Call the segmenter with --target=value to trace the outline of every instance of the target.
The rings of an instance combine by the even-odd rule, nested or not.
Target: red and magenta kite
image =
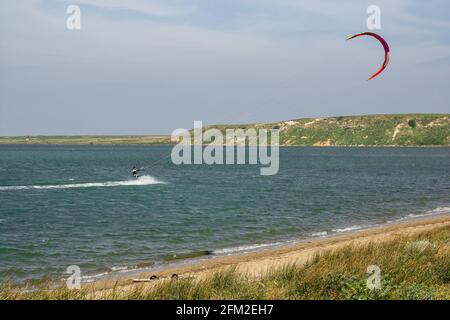
[[[350,40],[357,37],[364,36],[369,36],[373,37],[379,41],[383,46],[385,53],[384,57],[384,61],[380,69],[375,72],[368,80],[372,79],[381,73],[387,66],[389,61],[389,57],[390,49],[388,44],[382,37],[377,34],[370,32],[363,32],[365,33],[360,33],[347,38],[347,40]]]

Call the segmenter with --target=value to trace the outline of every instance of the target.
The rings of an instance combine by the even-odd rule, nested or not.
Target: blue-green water
[[[280,170],[276,176],[260,176],[259,165],[173,165],[170,160],[171,146],[0,146],[0,278],[18,281],[48,276],[61,277],[69,265],[79,265],[84,275],[161,265],[175,257],[184,258],[209,251],[213,256],[247,251],[271,245],[376,225],[424,214],[450,214],[450,148],[281,148],[280,153]],[[143,180],[133,181],[130,176],[130,167],[136,164],[147,169]]]

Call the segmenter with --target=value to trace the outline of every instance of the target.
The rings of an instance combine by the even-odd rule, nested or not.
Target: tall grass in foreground
[[[317,255],[306,264],[302,265],[291,264],[271,270],[256,280],[248,277],[231,268],[217,272],[210,276],[201,280],[191,279],[170,280],[124,287],[117,286],[112,289],[93,292],[88,286],[81,290],[71,290],[63,289],[49,290],[45,288],[29,292],[25,292],[7,284],[0,287],[0,299],[445,299],[450,300],[450,228],[442,228],[408,238],[403,237],[388,241],[357,246],[353,245]],[[381,270],[381,289],[369,290],[366,284],[369,276],[366,272],[368,265],[377,265]]]

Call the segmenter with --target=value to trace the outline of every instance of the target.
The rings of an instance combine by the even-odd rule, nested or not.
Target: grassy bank
[[[391,240],[349,245],[332,251],[326,251],[316,255],[305,264],[300,265],[293,263],[276,269],[272,268],[257,278],[240,273],[231,267],[200,278],[182,278],[175,280],[161,280],[150,283],[127,286],[115,286],[109,289],[101,290],[86,286],[80,290],[68,290],[64,289],[50,290],[43,288],[36,291],[25,293],[22,288],[6,285],[1,286],[0,299],[450,299],[450,229],[446,226],[411,236],[399,236]],[[381,289],[368,289],[366,284],[369,276],[366,272],[369,265],[377,265],[381,270]]]
[[[378,115],[356,116],[346,116],[319,118],[299,119],[267,124],[229,125],[215,125],[207,128],[217,128],[223,132],[227,129],[231,128],[247,130],[252,128],[279,129],[280,137],[280,145],[285,146],[450,146],[450,114],[402,114],[400,115]]]
[[[269,123],[229,125],[214,125],[206,128],[218,128],[224,135],[226,129],[279,129],[280,137],[280,145],[285,146],[450,146],[450,114],[404,114],[400,115],[384,115],[346,116],[319,118],[309,118]],[[0,144],[51,144],[60,145],[64,144],[85,145],[141,144],[172,144],[170,137],[165,135],[153,136],[148,136],[33,136],[11,137],[0,137]]]

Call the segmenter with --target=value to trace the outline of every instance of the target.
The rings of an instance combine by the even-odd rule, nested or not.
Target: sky
[[[0,2],[0,135],[169,134],[177,128],[192,128],[194,119],[207,124],[270,122],[311,117],[390,113],[450,113],[450,2],[446,0],[339,0],[15,0],[6,0]],[[368,5],[378,5],[381,10],[381,30],[375,30],[389,42],[391,49],[390,65],[383,73],[371,81],[365,81],[383,62],[383,50],[379,43],[370,37],[345,41],[349,35],[367,31]],[[78,5],[81,10],[81,30],[68,30],[65,24],[69,16],[65,11],[69,5]]]

